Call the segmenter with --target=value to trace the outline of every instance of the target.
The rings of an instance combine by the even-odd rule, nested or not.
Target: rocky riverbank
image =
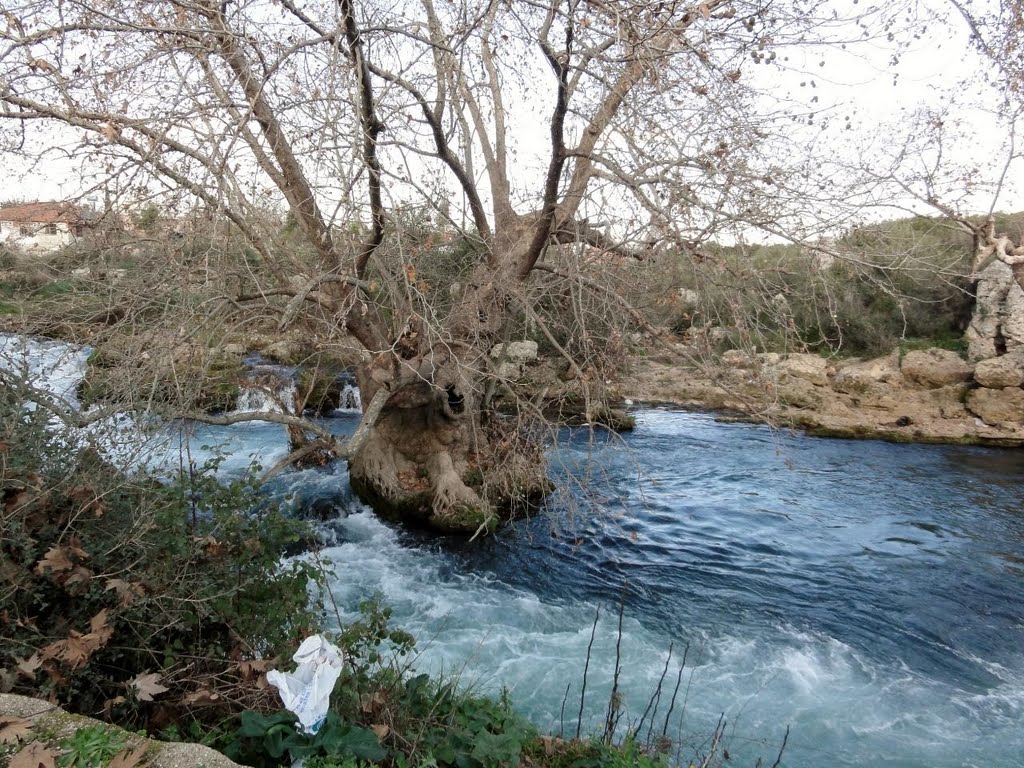
[[[730,349],[714,364],[703,365],[668,356],[638,360],[614,388],[620,398],[632,401],[720,411],[724,418],[735,418],[803,429],[814,435],[881,439],[899,442],[930,442],[1018,447],[1024,444],[1024,353],[1011,353],[972,364],[948,350],[928,349],[864,360],[858,359],[836,360],[810,354],[749,353]]]

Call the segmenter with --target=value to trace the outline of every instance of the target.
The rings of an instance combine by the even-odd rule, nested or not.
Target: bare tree
[[[813,180],[811,163],[800,174],[784,168],[776,126],[793,117],[750,85],[750,69],[778,62],[777,50],[825,38],[838,26],[835,12],[814,0],[670,2],[555,0],[488,0],[314,3],[297,0],[86,0],[54,6],[47,0],[13,0],[7,5],[0,57],[0,99],[7,152],[32,152],[35,126],[60,125],[74,152],[87,155],[103,184],[192,199],[226,219],[260,257],[257,287],[225,297],[221,311],[244,314],[257,304],[274,308],[282,329],[304,322],[346,332],[365,353],[358,374],[365,410],[361,426],[340,452],[348,457],[353,485],[364,498],[443,528],[474,531],[546,490],[542,447],[526,422],[510,422],[491,413],[492,395],[506,385],[501,352],[526,325],[557,352],[584,391],[588,418],[600,408],[603,363],[617,334],[589,330],[615,307],[623,329],[642,322],[610,279],[665,248],[699,259],[701,243],[754,228],[800,241],[815,234],[799,179]],[[407,211],[425,211],[450,240],[457,278],[444,287],[417,279],[417,249],[405,247],[400,224]],[[283,249],[265,208],[281,200],[302,236],[303,249]],[[545,319],[543,301],[560,302],[576,324],[569,338]]]

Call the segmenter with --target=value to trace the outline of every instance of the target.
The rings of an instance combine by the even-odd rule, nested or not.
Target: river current
[[[620,645],[623,725],[642,717],[669,661],[651,730],[674,739],[684,761],[704,748],[721,717],[732,765],[773,764],[788,725],[790,731],[780,766],[1024,767],[1024,452],[809,438],[756,426],[718,423],[709,415],[640,408],[635,432],[619,437],[566,431],[552,453],[553,474],[562,490],[545,513],[477,541],[442,539],[385,525],[349,495],[343,467],[286,473],[273,481],[273,490],[297,506],[329,510],[322,558],[333,565],[332,591],[344,622],[354,616],[360,601],[377,593],[394,611],[394,623],[418,636],[419,670],[452,674],[486,692],[510,689],[514,704],[542,727],[574,735],[580,710],[580,690],[596,611],[600,611],[588,668],[583,731],[601,728]],[[234,472],[257,460],[267,467],[286,450],[283,428],[264,422],[225,428],[196,428],[189,437],[195,459],[215,445],[228,454],[221,471]],[[340,432],[354,429],[355,415],[342,413],[327,423]],[[666,718],[684,649],[687,659],[670,717]],[[623,614],[621,639],[617,632],[619,606]]]

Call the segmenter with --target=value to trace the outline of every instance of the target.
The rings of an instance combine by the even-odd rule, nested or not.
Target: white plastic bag
[[[314,635],[303,641],[292,658],[298,665],[294,673],[286,673],[275,670],[267,673],[267,681],[278,689],[285,708],[297,715],[300,724],[307,733],[316,734],[327,717],[330,695],[342,671],[343,661],[340,650],[321,635]]]

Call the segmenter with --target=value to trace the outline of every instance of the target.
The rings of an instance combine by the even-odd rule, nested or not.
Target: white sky
[[[745,65],[743,78],[777,97],[792,97],[795,109],[818,109],[815,127],[793,125],[789,130],[805,138],[819,133],[817,139],[834,157],[853,159],[859,150],[880,157],[895,147],[898,132],[905,130],[915,112],[923,108],[948,111],[945,129],[956,139],[945,148],[945,162],[956,168],[984,167],[983,176],[994,183],[1003,169],[1007,128],[993,113],[998,94],[980,84],[979,72],[986,64],[969,48],[967,29],[961,24],[951,35],[948,29],[903,54],[896,66],[889,63],[891,49],[861,45],[846,51],[809,47],[784,51],[786,69],[752,64]],[[54,152],[31,168],[5,157],[6,172],[0,178],[0,199],[15,197],[29,199],[61,199],[78,196],[88,188],[81,164],[70,153]],[[529,157],[530,146],[547,147],[546,126],[535,123],[536,104],[521,112],[532,122],[519,133],[517,144],[521,152],[513,166],[537,168],[541,159]],[[1007,177],[1007,183],[995,204],[996,210],[1024,210],[1024,198],[1016,178],[1020,176],[1019,159]],[[985,189],[960,202],[966,213],[986,212],[994,202],[992,192]],[[26,131],[41,131],[39,124],[29,124]],[[59,143],[57,133],[52,134],[54,146]]]

